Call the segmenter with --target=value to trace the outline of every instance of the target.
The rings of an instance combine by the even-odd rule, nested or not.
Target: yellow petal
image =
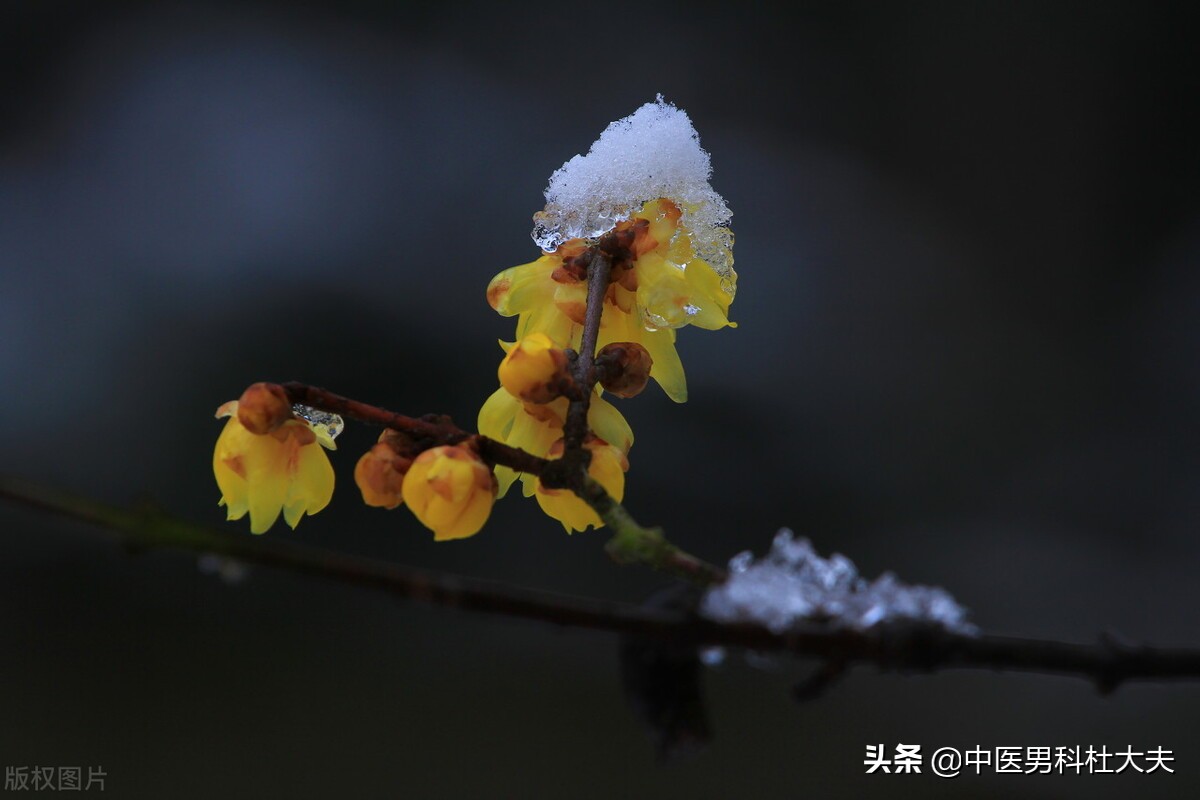
[[[311,515],[323,510],[331,501],[334,489],[335,477],[334,471],[328,457],[320,447],[309,445],[300,447],[297,467],[293,475],[287,500],[288,504],[300,503],[304,513]],[[289,523],[294,528],[296,524],[289,519]]]
[[[494,497],[492,473],[474,453],[463,447],[455,446],[442,446],[426,450],[415,460],[405,476],[402,488],[403,500],[421,523],[434,532],[436,540],[458,539],[473,535],[481,529],[489,514]]]
[[[581,329],[551,301],[544,305],[535,307],[521,314],[518,320],[517,333],[518,339],[537,333],[544,333],[559,347],[572,347],[572,340],[577,337]]]
[[[481,530],[488,518],[493,504],[493,498],[490,492],[477,491],[470,498],[465,508],[461,509],[456,519],[450,524],[435,532],[435,541],[445,541],[466,538],[474,535]]]
[[[594,394],[589,405],[588,418],[588,426],[597,436],[625,453],[631,448],[634,439],[631,427],[617,408],[598,394]]]
[[[636,340],[646,348],[653,361],[650,373],[651,377],[656,380],[670,399],[678,403],[686,402],[688,396],[686,378],[681,360],[675,346],[675,330],[664,329],[652,332],[646,331]]]
[[[569,533],[575,530],[585,530],[589,527],[601,528],[604,523],[593,509],[571,491],[564,489],[547,489],[538,482],[536,489],[537,500],[544,513],[562,522]],[[590,476],[599,482],[618,503],[624,498],[624,469],[627,464],[622,454],[613,446],[592,446],[592,459],[588,471]]]
[[[502,387],[494,392],[485,402],[480,410],[477,421],[477,428],[480,434],[498,441],[506,442],[517,413],[522,409],[521,401],[514,397]]]
[[[503,316],[512,316],[536,307],[547,305],[557,285],[550,276],[557,267],[561,265],[561,259],[551,255],[544,255],[536,261],[504,270],[493,278],[488,287],[487,294],[489,304]]]
[[[227,506],[227,520],[238,520],[248,512],[248,487],[241,455],[249,435],[237,420],[235,412],[231,412],[235,414],[229,419],[218,438],[213,457],[213,470],[218,486],[222,493],[220,504]]]
[[[496,499],[501,499],[506,495],[513,482],[517,479],[519,473],[508,467],[501,465],[497,465],[494,470],[495,475],[497,480],[498,488]]]
[[[688,263],[685,275],[685,280],[690,291],[688,307],[695,310],[690,313],[689,324],[708,330],[715,330],[731,325],[727,317],[728,310],[733,298],[723,287],[721,277],[704,260],[696,259]]]

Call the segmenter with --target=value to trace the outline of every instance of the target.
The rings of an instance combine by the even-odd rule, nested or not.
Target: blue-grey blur
[[[679,335],[692,399],[677,407],[655,387],[621,405],[636,433],[626,501],[636,516],[710,561],[766,549],[781,526],[854,560],[867,578],[892,569],[907,581],[945,586],[988,632],[1091,641],[1107,628],[1139,642],[1200,645],[1200,70],[1197,26],[1185,3],[713,3],[81,2],[14,0],[0,10],[0,469],[128,505],[149,500],[188,520],[225,526],[210,466],[216,407],[256,380],[302,380],[411,413],[445,412],[472,426],[514,325],[489,309],[483,291],[496,271],[534,259],[530,220],[551,171],[658,92],[688,112],[714,162],[713,184],[735,212],[738,329]],[[6,765],[103,764],[112,797],[697,798],[1188,797],[1200,792],[1200,686],[1129,684],[1107,699],[1079,679],[963,672],[916,678],[859,670],[814,702],[794,704],[790,690],[815,664],[759,670],[734,660],[705,676],[714,739],[705,753],[664,767],[621,694],[614,637],[398,603],[379,594],[258,568],[233,585],[181,554],[128,555],[78,526],[0,504],[0,756]],[[351,424],[333,458],[339,485],[329,510],[268,535],[404,563],[589,596],[640,601],[664,586],[656,575],[607,563],[601,533],[567,535],[529,500],[507,498],[477,538],[441,545],[407,513],[364,508],[352,481],[353,464],[377,433]],[[1094,746],[1174,749],[1176,775],[960,776],[863,774],[866,745]]]

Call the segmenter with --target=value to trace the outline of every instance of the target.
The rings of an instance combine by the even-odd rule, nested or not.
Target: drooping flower
[[[539,505],[545,513],[561,522],[568,533],[585,530],[589,527],[601,528],[604,524],[596,512],[573,492],[567,489],[552,489],[545,487],[539,479],[536,484],[535,494]],[[588,471],[589,476],[601,484],[612,498],[618,503],[623,499],[625,482],[624,474],[628,467],[627,459],[619,449],[597,438],[593,438],[584,445],[592,453]],[[561,439],[552,446],[548,456],[553,459],[561,457],[563,450]]]
[[[674,401],[685,402],[687,393],[682,365],[675,347],[675,329],[690,325],[712,330],[732,325],[727,316],[736,291],[736,274],[729,265],[722,275],[696,253],[691,232],[686,228],[680,208],[666,197],[647,202],[638,212],[613,227],[631,241],[626,259],[613,265],[613,280],[606,293],[598,343],[601,347],[612,342],[634,342],[644,347],[654,361],[650,374]],[[572,262],[589,246],[586,240],[572,239],[533,262],[500,272],[490,283],[487,294],[490,305],[503,316],[518,316],[517,333],[519,340],[540,332],[561,348],[579,348],[586,306],[587,282]]]
[[[604,390],[621,397],[634,397],[652,377],[674,402],[687,400],[686,378],[675,344],[676,330],[689,325],[712,330],[734,325],[727,316],[736,291],[729,208],[708,182],[712,164],[686,114],[660,97],[610,125],[585,155],[573,157],[550,177],[544,209],[534,215],[533,237],[543,254],[535,261],[499,272],[488,285],[487,301],[500,315],[517,317],[516,345],[503,345],[509,354],[500,368],[501,387],[483,404],[478,421],[480,434],[544,458],[555,458],[562,441],[568,401],[550,389],[551,364],[545,354],[581,349],[595,257],[607,258],[610,268],[601,299],[595,376]],[[592,457],[589,472],[618,500],[622,494],[633,432],[598,387],[590,401],[588,419]],[[541,507],[571,531],[601,524],[599,517],[570,491],[545,489],[534,475],[521,475],[525,496],[536,494]],[[496,468],[501,497],[519,475],[505,467]]]
[[[475,452],[464,446],[439,446],[424,451],[413,462],[403,480],[403,500],[422,524],[434,531],[436,541],[466,538],[477,533],[488,519],[496,493],[496,483],[491,471]]]
[[[478,430],[483,435],[540,457],[548,457],[554,443],[562,438],[568,404],[567,398],[559,398],[549,404],[536,404],[523,402],[501,387],[489,397],[481,409],[478,419]],[[633,444],[633,433],[628,423],[618,410],[597,392],[591,399],[588,412],[588,428],[598,437],[619,450],[624,458]],[[503,497],[518,476],[517,472],[505,466],[497,466],[495,471],[499,490],[498,497]],[[524,497],[533,496],[537,477],[530,474],[520,474]]]
[[[230,417],[218,439],[213,455],[213,471],[222,494],[220,505],[227,506],[227,520],[237,520],[249,513],[252,533],[260,534],[269,529],[282,513],[288,525],[295,528],[303,514],[316,514],[330,502],[334,486],[334,471],[322,448],[335,449],[334,434],[328,426],[314,424],[291,414],[265,433],[256,433],[246,427],[239,415],[239,401],[229,401],[216,411],[217,418]],[[260,417],[256,410],[250,422]]]

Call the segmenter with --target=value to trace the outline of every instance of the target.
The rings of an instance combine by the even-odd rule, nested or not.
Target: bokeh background
[[[663,524],[676,542],[713,561],[765,547],[783,525],[855,560],[864,572],[947,586],[988,631],[1086,641],[1107,629],[1157,644],[1200,645],[1200,271],[1200,67],[1188,4],[1062,3],[547,4],[358,2],[69,3],[26,0],[0,10],[0,469],[124,504],[150,500],[186,519],[224,526],[210,469],[215,407],[256,379],[303,380],[412,413],[445,411],[467,425],[495,385],[496,341],[513,330],[483,298],[491,275],[537,256],[527,232],[550,172],[658,91],[689,112],[715,165],[714,184],[735,211],[738,330],[681,333],[692,400],[676,407],[657,388],[622,406],[636,431],[627,502],[640,519]],[[135,797],[1189,797],[1200,789],[1199,687],[1133,684],[1103,699],[1084,680],[966,673],[906,677],[861,670],[817,701],[797,706],[788,690],[812,665],[749,666],[735,659],[705,677],[716,738],[701,756],[663,766],[621,694],[614,637],[400,604],[384,596],[262,569],[229,586],[178,553],[129,556],[80,526],[0,505],[0,754],[5,765],[103,765],[109,795]],[[334,461],[340,488],[331,509],[275,536],[371,557],[578,594],[638,602],[663,585],[655,575],[609,565],[596,533],[567,537],[529,501],[506,499],[478,538],[438,546],[409,515],[363,508],[352,485],[352,466],[375,432],[351,426]],[[1174,749],[1175,776],[864,776],[867,743],[970,747],[1084,745]]]

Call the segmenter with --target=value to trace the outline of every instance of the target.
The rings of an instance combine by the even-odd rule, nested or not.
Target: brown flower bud
[[[406,453],[412,444],[407,436],[388,430],[381,435],[379,442],[362,456],[356,466],[354,476],[364,501],[368,506],[394,509],[403,502],[402,491],[403,480],[413,461]]]
[[[293,417],[292,406],[284,389],[278,384],[259,382],[248,387],[240,397],[237,407],[238,421],[250,432],[257,435],[264,435],[276,430],[285,422]]]
[[[648,381],[653,360],[646,348],[636,342],[615,342],[607,345],[598,352],[595,360],[597,365],[601,385],[607,391],[624,398],[634,397],[644,389]]]

